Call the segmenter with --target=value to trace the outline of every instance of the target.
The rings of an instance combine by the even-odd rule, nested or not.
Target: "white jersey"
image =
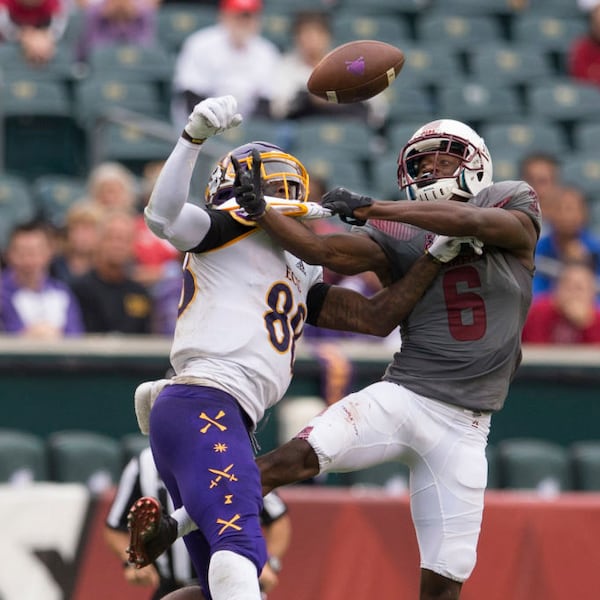
[[[176,374],[174,382],[191,379],[197,383],[217,387],[232,395],[255,424],[263,417],[264,411],[281,399],[290,384],[295,356],[295,348],[307,315],[307,293],[314,284],[322,281],[322,267],[307,265],[272,242],[266,233],[238,222],[223,211],[212,211],[213,230],[198,247],[187,253],[184,264],[184,283],[171,353],[171,362]]]

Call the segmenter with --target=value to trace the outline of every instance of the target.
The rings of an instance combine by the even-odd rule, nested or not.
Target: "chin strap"
[[[459,196],[463,198],[468,199],[472,198],[473,196],[474,195],[470,193],[457,187],[451,190],[451,194],[454,195]]]

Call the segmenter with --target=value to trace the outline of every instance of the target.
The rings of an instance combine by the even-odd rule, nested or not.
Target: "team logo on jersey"
[[[229,472],[233,469],[233,462],[224,469],[217,469],[209,468],[208,471],[216,476],[210,483],[210,489],[217,487],[222,480],[225,479],[231,482],[235,482],[239,480],[233,472]]]
[[[225,416],[225,412],[222,410],[220,410],[214,418],[210,418],[204,411],[200,414],[198,418],[207,421],[206,425],[200,429],[200,432],[204,434],[213,426],[223,432],[227,430],[227,427],[221,423],[218,422],[218,420]]]
[[[305,275],[306,275],[306,272],[304,264],[302,260],[299,260],[296,264],[296,268],[300,271]]]

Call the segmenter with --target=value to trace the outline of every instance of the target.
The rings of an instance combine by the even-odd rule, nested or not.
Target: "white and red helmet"
[[[235,174],[231,156],[235,156],[243,169],[251,169],[252,161],[252,150],[258,150],[262,160],[262,176],[263,192],[265,196],[273,195],[269,189],[276,187],[285,189],[285,198],[291,200],[306,201],[309,193],[309,176],[304,166],[300,161],[277,146],[263,141],[253,141],[236,148],[221,158],[212,172],[205,190],[205,198],[207,206],[218,207],[233,197],[233,186],[235,178]]]
[[[492,184],[493,168],[490,154],[482,138],[470,127],[464,123],[450,119],[441,119],[425,124],[416,131],[401,151],[398,158],[398,184],[401,189],[406,189],[408,198],[412,200],[429,201],[449,198],[452,194],[469,198]],[[451,177],[435,178],[435,165],[440,154],[451,155],[460,159],[461,163]],[[417,177],[419,162],[425,156],[434,156],[434,166],[431,172]]]

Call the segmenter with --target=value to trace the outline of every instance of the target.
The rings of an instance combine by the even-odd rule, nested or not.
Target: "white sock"
[[[261,593],[259,587],[257,570],[254,564],[247,558],[230,551],[223,550],[215,553],[211,558],[208,573],[208,579],[209,587],[213,600],[261,600]]]
[[[178,523],[178,537],[181,537],[193,531],[198,529],[196,524],[187,512],[184,506],[182,506],[174,511],[171,515]]]

